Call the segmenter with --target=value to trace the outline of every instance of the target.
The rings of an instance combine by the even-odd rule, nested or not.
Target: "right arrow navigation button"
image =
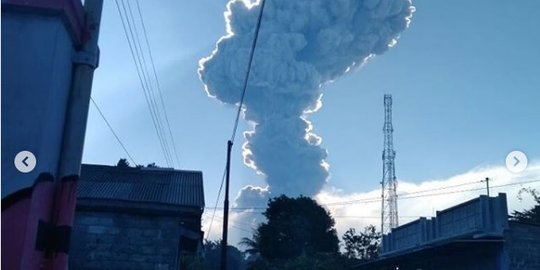
[[[518,173],[523,172],[526,168],[528,164],[528,160],[526,155],[523,152],[519,151],[511,151],[506,157],[506,166],[508,170],[514,173]]]
[[[518,165],[520,162],[520,160],[516,157],[514,155],[515,164],[514,162],[514,167]]]

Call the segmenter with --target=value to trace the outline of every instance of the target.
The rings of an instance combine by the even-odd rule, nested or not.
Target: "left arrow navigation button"
[[[28,173],[32,171],[36,166],[37,162],[36,158],[32,152],[28,151],[21,151],[16,155],[14,160],[14,164],[17,170],[23,173]]]

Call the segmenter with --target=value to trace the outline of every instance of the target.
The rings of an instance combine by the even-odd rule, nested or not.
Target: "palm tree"
[[[254,236],[253,234],[253,239],[251,239],[247,237],[242,238],[242,239],[239,243],[239,244],[244,246],[248,248],[244,251],[247,253],[251,255],[256,255],[260,252],[260,248],[259,241],[260,237],[258,231],[255,231]]]

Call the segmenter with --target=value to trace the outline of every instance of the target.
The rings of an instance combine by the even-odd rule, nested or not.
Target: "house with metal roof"
[[[184,258],[197,256],[202,248],[201,218],[204,209],[203,172],[178,170],[163,168],[137,168],[83,164],[78,188],[76,210],[69,255],[71,269],[158,269],[163,270],[180,269]]]

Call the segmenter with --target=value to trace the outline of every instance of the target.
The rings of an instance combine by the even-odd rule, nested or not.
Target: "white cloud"
[[[441,210],[477,197],[486,194],[486,184],[480,180],[490,177],[490,195],[495,196],[499,193],[507,193],[509,214],[515,210],[529,209],[534,203],[532,196],[523,196],[523,200],[518,200],[518,191],[525,186],[540,190],[540,162],[531,162],[524,172],[517,174],[509,172],[504,166],[486,166],[474,168],[464,173],[445,179],[437,179],[421,181],[398,180],[398,200],[399,224],[405,224],[422,216],[427,217],[435,216],[435,211]],[[335,219],[339,237],[349,228],[361,229],[370,224],[380,227],[380,221],[381,193],[380,189],[365,192],[351,193],[331,187],[327,187],[314,198],[328,209]],[[231,212],[229,225],[229,243],[237,244],[242,237],[252,237],[252,228],[256,228],[256,221],[261,219],[260,214],[253,214],[261,210],[247,210],[243,212]],[[218,210],[214,219],[209,239],[221,239],[222,210]],[[203,230],[207,233],[213,210],[207,210],[203,218]]]
[[[238,244],[242,238],[247,237],[251,238],[254,230],[259,222],[264,218],[260,213],[260,210],[246,210],[241,212],[231,211],[229,217],[228,244],[238,246]],[[216,211],[213,222],[212,221],[213,210],[206,210],[203,216],[203,221],[202,225],[205,235],[205,239],[212,240],[217,240],[222,238],[223,214],[223,210]],[[210,224],[212,222],[212,227],[208,236],[208,233]],[[239,248],[245,248],[240,246]]]
[[[421,216],[430,217],[435,215],[435,211],[442,210],[482,195],[486,194],[486,183],[480,181],[489,176],[490,195],[495,196],[499,193],[507,193],[509,214],[515,210],[521,210],[529,208],[534,204],[533,197],[524,195],[522,202],[518,198],[518,191],[524,187],[531,187],[540,190],[540,162],[531,163],[525,172],[517,174],[509,172],[505,167],[497,166],[478,167],[464,173],[445,179],[428,180],[415,183],[405,180],[398,180],[398,201],[399,223],[404,224],[414,220]],[[327,188],[316,196],[317,201],[326,206],[335,218],[339,235],[343,234],[350,227],[360,229],[370,224],[380,228],[381,191],[379,189],[367,192],[351,193],[331,188]]]

